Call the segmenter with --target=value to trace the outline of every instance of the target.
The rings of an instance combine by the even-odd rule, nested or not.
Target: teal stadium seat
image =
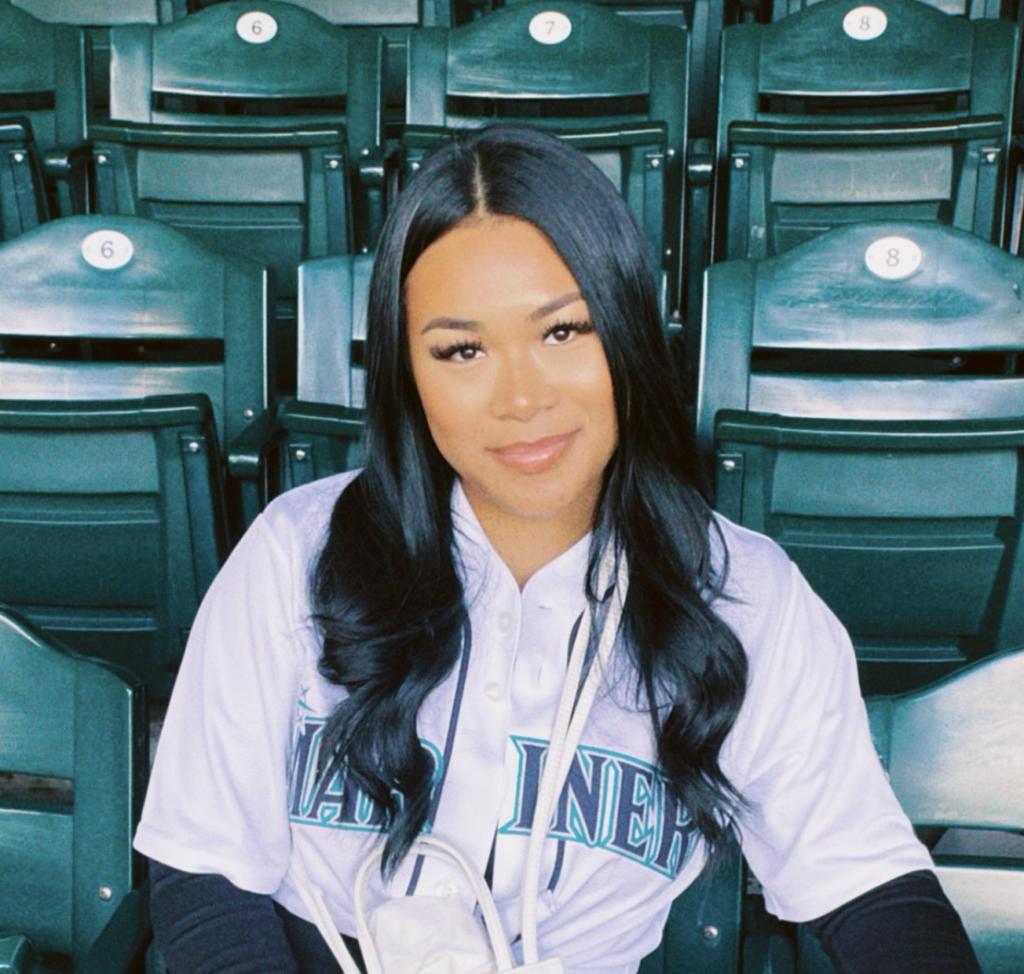
[[[17,116],[27,121],[47,179],[48,210],[53,214],[68,215],[85,212],[86,196],[87,151],[84,144],[86,133],[86,41],[82,31],[70,26],[47,23],[6,2],[0,2],[0,117]]]
[[[340,25],[369,27],[383,34],[387,41],[385,96],[387,109],[386,118],[388,127],[400,128],[404,115],[407,48],[409,32],[424,26],[451,26],[451,6],[449,0],[348,0],[287,0],[312,11],[332,23]]]
[[[451,21],[450,3],[446,0],[374,0],[373,4],[361,0],[286,0],[313,12],[332,23],[351,26],[359,25],[372,27],[395,25],[420,26],[445,26]],[[194,4],[197,9],[213,6],[216,1],[203,0]]]
[[[76,26],[84,32],[87,49],[87,94],[89,109],[103,113],[109,111],[109,72],[110,60],[109,29],[114,26],[141,23],[153,24],[171,21],[187,15],[187,0],[0,0],[0,2],[10,2],[40,20],[52,23]]]
[[[777,538],[849,629],[859,656],[862,686],[867,693],[899,691],[921,685],[987,654],[1024,646],[1024,565],[1020,542],[1024,502],[1020,473],[1024,444],[1024,379],[1017,365],[1024,341],[1021,325],[1024,261],[955,228],[926,222],[853,225],[838,229],[772,259],[727,261],[708,268],[697,420],[700,450],[715,466],[717,508],[733,519]]]
[[[301,6],[270,0],[256,8],[244,0],[231,0],[169,24],[115,27],[111,32],[110,117],[91,125],[97,212],[146,216],[178,226],[214,250],[253,257],[275,269],[278,297],[294,299],[297,264],[304,258],[369,248],[382,220],[384,176],[382,114],[384,40],[373,31],[334,26]]]
[[[663,931],[662,941],[658,948],[644,959],[639,969],[639,974],[680,974],[691,971],[707,974],[740,974],[742,911],[744,896],[744,864],[737,847],[731,846],[716,866],[707,868],[674,902]]]
[[[985,18],[999,18],[1002,14],[1002,3],[998,0],[922,0],[950,15],[966,16],[972,19]],[[771,7],[771,20],[775,21],[795,13],[820,0],[773,0]]]
[[[4,0],[42,21],[86,27],[108,26],[138,23],[156,23],[173,18],[175,4],[181,16],[185,16],[186,10],[183,0]]]
[[[964,229],[995,243],[1002,243],[1004,194],[1018,41],[1016,26],[1010,21],[953,17],[919,0],[882,0],[868,8],[846,0],[823,0],[772,24],[739,24],[723,31],[716,169],[714,258],[770,257],[832,227],[856,221],[935,220]]]
[[[135,970],[150,937],[146,893],[131,843],[148,775],[148,748],[142,688],[109,667],[65,651],[16,614],[0,608],[0,888],[0,970],[26,974],[74,970],[78,974]]]
[[[276,414],[268,410],[246,435],[235,441],[228,459],[233,475],[250,483],[260,483],[260,489],[270,496],[322,477],[358,467],[362,460],[361,442],[365,396],[365,376],[363,366],[368,291],[373,264],[373,255],[346,255],[308,260],[299,266],[297,398],[283,402]]]
[[[675,311],[679,301],[682,191],[687,124],[688,33],[680,30],[644,27],[599,6],[566,0],[560,3],[534,2],[513,5],[490,13],[460,28],[425,28],[410,35],[406,127],[402,138],[408,172],[415,169],[424,152],[460,129],[479,127],[498,120],[523,122],[556,133],[587,153],[620,189],[647,236],[654,268],[662,273],[664,310]]]
[[[13,238],[45,221],[49,215],[46,194],[43,184],[42,168],[29,120],[23,117],[0,118],[0,242]]]
[[[726,5],[724,0],[591,0],[645,26],[663,29],[674,28],[686,30],[690,37],[689,66],[689,136],[694,137],[706,137],[714,135],[718,84],[718,61],[721,31],[726,21]],[[493,7],[508,6],[521,0],[505,0],[504,4],[498,0]]]
[[[867,701],[872,733],[897,795],[914,824],[923,828],[977,830],[974,855],[943,855],[938,845],[934,856],[940,883],[962,918],[984,974],[1017,974],[1024,966],[1024,857],[1000,855],[994,841],[1002,834],[1019,841],[1024,828],[1024,736],[1024,652],[999,655],[960,672],[938,684],[903,696],[872,698]],[[807,930],[801,927],[797,940],[798,974],[835,974],[832,966]]]
[[[228,550],[223,467],[226,445],[270,405],[271,374],[266,309],[270,299],[266,270],[249,260],[212,254],[171,227],[137,218],[92,216],[53,221],[0,247],[0,529],[3,550],[19,554],[0,561],[0,601],[11,603],[79,650],[113,659],[135,669],[159,695],[167,693],[198,603]],[[236,506],[235,524],[244,522]]]

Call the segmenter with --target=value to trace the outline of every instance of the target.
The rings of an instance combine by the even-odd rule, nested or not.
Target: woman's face
[[[589,529],[607,465],[617,444],[617,426],[611,377],[606,358],[576,280],[544,234],[531,224],[511,217],[471,217],[437,240],[418,259],[407,278],[405,291],[408,337],[413,375],[435,444],[459,477],[480,522],[513,529],[522,519],[562,521],[549,527]]]

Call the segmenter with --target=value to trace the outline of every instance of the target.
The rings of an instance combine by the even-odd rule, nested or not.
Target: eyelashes
[[[434,345],[429,350],[432,357],[439,361],[450,361],[467,362],[472,361],[485,350],[482,341],[475,339],[456,342],[449,345]],[[591,321],[577,321],[573,322],[557,322],[546,328],[542,334],[543,342],[551,344],[566,344],[577,334],[585,335],[593,333],[595,329]]]
[[[565,336],[561,341],[555,343],[561,344],[569,340],[572,334],[589,334],[594,332],[594,327],[591,321],[577,321],[575,322],[557,322],[548,327],[543,334],[544,339],[547,340],[561,333]]]
[[[483,352],[483,343],[477,340],[468,342],[461,342],[446,346],[434,346],[430,347],[430,353],[433,358],[440,361],[456,360],[461,361],[472,361],[478,353]]]

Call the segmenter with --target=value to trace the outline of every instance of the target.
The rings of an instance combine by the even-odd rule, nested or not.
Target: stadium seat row
[[[772,256],[835,225],[888,218],[939,220],[1003,245],[1020,232],[1020,207],[1006,185],[1017,164],[1011,140],[1018,29],[1010,20],[955,17],[919,0],[885,0],[880,6],[825,0],[771,24],[736,24],[721,31],[721,57],[710,58],[694,32],[617,15],[609,8],[577,1],[514,3],[458,27],[426,26],[407,31],[400,68],[405,87],[397,119],[388,114],[389,45],[381,31],[336,25],[298,5],[269,0],[257,8],[244,0],[228,0],[171,23],[116,26],[106,36],[108,69],[99,84],[87,65],[96,48],[81,29],[47,23],[0,3],[0,91],[8,165],[0,174],[6,237],[53,214],[100,213],[149,216],[182,228],[216,249],[251,255],[274,268],[281,314],[293,320],[297,263],[306,258],[372,250],[389,198],[415,170],[424,152],[456,131],[502,118],[553,130],[586,151],[619,187],[646,234],[666,313],[694,325],[699,317],[702,268],[720,258]]]
[[[363,397],[362,353],[372,255],[346,254],[305,261],[298,270],[298,396],[276,398],[269,270],[251,259],[218,254],[156,220],[91,215],[54,220],[0,247],[0,544],[13,556],[0,563],[0,597],[78,648],[133,666],[162,696],[169,691],[195,608],[231,544],[271,495],[359,463]],[[735,520],[778,538],[854,635],[866,692],[892,692],[920,685],[984,656],[1024,647],[1024,495],[1020,474],[1024,435],[1023,327],[1024,260],[966,232],[928,220],[842,226],[774,258],[722,261],[708,268],[696,405],[697,443],[715,478],[718,508]]]
[[[130,843],[147,780],[148,754],[141,687],[105,666],[59,649],[51,638],[14,613],[0,608],[0,776],[39,782],[25,800],[11,802],[0,790],[0,846],[4,856],[0,879],[0,969],[17,974],[65,971],[122,973],[164,969],[158,954],[145,955],[152,938],[148,909],[148,887]],[[1018,705],[1024,689],[1024,653],[996,656],[922,692],[867,700],[872,732],[893,786],[914,824],[929,834],[974,827],[1011,840],[1024,829],[1024,713]],[[804,926],[789,930],[768,916],[749,891],[742,857],[732,849],[714,870],[708,870],[674,902],[660,947],[643,961],[640,974],[678,974],[695,969],[710,974],[834,974],[831,965]],[[1019,973],[1024,925],[1024,870],[1020,858],[943,855],[940,844],[934,852],[936,871],[948,896],[960,912],[984,974]]]

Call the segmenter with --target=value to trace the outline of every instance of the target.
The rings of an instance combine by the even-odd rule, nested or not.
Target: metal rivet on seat
[[[330,159],[328,162],[328,167],[333,170],[338,169],[340,164],[338,159]]]
[[[101,153],[101,154],[97,155],[96,160],[97,164],[101,165],[105,165],[108,161],[107,155]]]
[[[727,472],[734,472],[737,467],[737,462],[733,459],[726,459],[722,461],[722,469]]]
[[[704,927],[702,930],[702,938],[709,941],[719,938],[719,931],[717,927],[709,925]]]
[[[25,154],[21,152],[14,152],[13,155],[13,159],[15,163],[20,163],[24,162],[25,158]]]
[[[294,453],[295,460],[300,462],[305,461],[307,457],[307,452],[303,449],[296,449]]]
[[[984,158],[985,162],[991,164],[996,162],[997,156],[997,152],[994,150],[987,150],[984,154]]]
[[[99,888],[98,895],[101,900],[108,901],[112,899],[113,895],[112,889],[108,886],[104,885]]]
[[[360,155],[366,157],[364,156],[369,156],[370,152],[369,148],[364,147],[360,149]]]
[[[200,444],[196,441],[190,441],[187,446],[188,452],[195,454],[200,451]]]
[[[254,410],[250,408],[246,408],[243,412],[243,417],[248,420],[253,418],[254,414]]]
[[[734,168],[741,169],[745,167],[745,159],[741,157],[734,158]]]

